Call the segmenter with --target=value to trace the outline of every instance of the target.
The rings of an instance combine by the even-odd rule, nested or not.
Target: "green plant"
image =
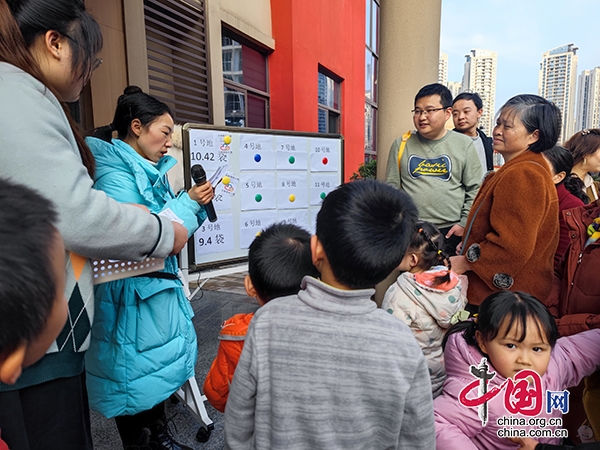
[[[357,172],[355,172],[351,175],[350,180],[352,181],[360,179],[376,179],[377,175],[377,159],[370,159],[365,163],[361,163],[358,168]]]

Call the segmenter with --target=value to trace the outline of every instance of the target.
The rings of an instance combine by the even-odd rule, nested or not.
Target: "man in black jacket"
[[[473,93],[463,92],[456,96],[452,105],[452,115],[455,128],[453,129],[472,138],[482,166],[482,173],[485,174],[489,171],[494,170],[492,140],[482,130],[477,127],[479,118],[483,115],[483,101],[477,93]]]

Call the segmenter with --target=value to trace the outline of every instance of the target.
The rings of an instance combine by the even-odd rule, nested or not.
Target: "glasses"
[[[102,64],[103,60],[97,57],[94,60],[93,64],[91,66],[91,70],[92,72],[99,68]],[[64,36],[69,40],[75,44],[80,48],[83,48],[79,42],[73,38],[68,35],[63,33],[63,37]]]
[[[430,108],[423,110],[419,109],[415,109],[411,110],[414,116],[420,116],[423,114],[427,116],[431,116],[434,112],[442,110],[447,109],[446,107],[441,107],[439,108]]]

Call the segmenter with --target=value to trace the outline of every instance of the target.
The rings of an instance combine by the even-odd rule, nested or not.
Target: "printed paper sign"
[[[253,211],[251,212],[242,212],[240,216],[240,248],[247,249],[250,245],[258,233],[270,225],[277,222],[277,211]]]
[[[299,170],[306,171],[308,168],[308,156],[307,149],[308,140],[305,138],[286,136],[278,136],[276,139],[277,163],[277,170]]]
[[[275,177],[275,173],[242,173],[240,182],[241,198],[241,211],[255,210],[276,209],[276,198]]]
[[[311,142],[311,171],[316,172],[337,172],[339,168],[339,164],[340,146],[339,141],[335,141],[322,139],[313,139]]]
[[[277,174],[277,207],[284,209],[295,209],[308,207],[308,200],[307,177],[306,173],[296,173],[286,172]]]
[[[310,206],[319,206],[328,193],[335,189],[339,184],[339,176],[332,174],[311,174],[310,191]]]
[[[196,258],[198,259],[203,255],[226,252],[234,249],[234,239],[233,214],[226,214],[224,215],[218,215],[218,220],[212,223],[207,220],[201,225],[194,235],[194,242]]]
[[[275,152],[273,146],[273,140],[272,136],[264,135],[241,134],[240,139],[240,164],[241,170],[274,170],[276,166]]]
[[[282,222],[290,224],[296,225],[308,231],[311,229],[310,225],[307,210],[297,210],[294,209],[290,210],[282,210],[278,211],[278,222]]]

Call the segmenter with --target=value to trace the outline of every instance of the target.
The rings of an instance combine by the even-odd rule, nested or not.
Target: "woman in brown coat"
[[[468,303],[476,308],[489,294],[504,289],[527,292],[542,300],[547,297],[552,287],[553,259],[557,247],[559,234],[558,211],[558,199],[549,168],[541,153],[556,144],[561,128],[560,110],[554,104],[538,96],[524,94],[512,98],[501,108],[493,134],[493,148],[504,157],[505,165],[486,177],[472,206],[467,222],[461,255],[451,258],[452,267],[458,274],[465,273],[469,278]]]

